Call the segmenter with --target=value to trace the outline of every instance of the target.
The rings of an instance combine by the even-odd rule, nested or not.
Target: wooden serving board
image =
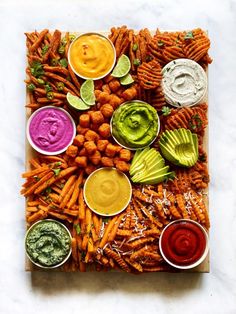
[[[176,268],[176,272],[192,273],[210,273],[210,254],[208,251],[208,254],[204,261],[198,266],[194,268],[188,270],[180,271]],[[30,165],[29,160],[35,157],[37,153],[31,146],[25,137],[25,170],[28,171],[30,170]],[[45,269],[40,268],[36,266],[28,259],[27,255],[25,255],[25,271],[45,271]],[[205,130],[205,134],[203,143],[203,147],[206,152],[208,157],[209,155],[209,125]],[[203,194],[204,200],[209,213],[209,190],[208,188],[204,190],[204,196]],[[26,124],[30,115],[31,110],[26,108],[25,119],[26,117]],[[29,103],[29,94],[26,88],[26,104]],[[208,93],[208,89],[204,100],[209,106],[208,99],[209,101]],[[64,270],[60,267],[53,269],[48,270],[51,271],[62,271]],[[98,31],[103,35],[108,36],[108,32],[102,31]],[[81,35],[81,32],[70,32],[76,35]],[[207,165],[209,169],[209,161],[207,158]],[[151,34],[154,35],[155,31],[151,31]],[[207,112],[207,119],[208,117],[208,113],[209,109]],[[25,213],[26,211],[26,204],[25,206]],[[63,36],[65,33],[62,32]],[[208,79],[208,72],[207,77]],[[27,65],[27,59],[26,62]],[[27,230],[27,225],[26,228]]]

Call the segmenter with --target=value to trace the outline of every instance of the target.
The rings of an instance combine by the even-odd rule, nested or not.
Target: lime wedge
[[[94,84],[93,80],[89,79],[90,80],[87,80],[81,85],[80,92],[81,97],[84,102],[89,106],[95,105],[94,85]]]
[[[120,81],[121,85],[128,85],[134,82],[134,78],[133,80],[131,73],[130,75],[129,73],[124,76],[120,78]]]
[[[131,65],[129,58],[126,55],[122,54],[119,58],[117,63],[111,74],[114,77],[120,78],[126,75],[130,71]]]
[[[68,92],[66,97],[68,102],[71,107],[77,110],[87,110],[91,107],[86,104],[85,104],[83,100],[77,96],[75,96],[69,92]]]

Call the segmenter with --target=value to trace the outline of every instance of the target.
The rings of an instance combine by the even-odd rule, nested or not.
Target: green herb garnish
[[[27,85],[27,89],[32,92],[32,90],[33,92],[36,87],[32,82],[31,84],[29,84]]]
[[[44,74],[43,65],[38,61],[34,61],[31,65],[30,70],[32,75],[37,78]]]
[[[43,79],[39,78],[38,77],[37,81],[40,85],[44,85],[45,83],[45,81]]]
[[[68,65],[67,59],[64,58],[60,60],[59,63],[61,66],[66,68]]]
[[[169,107],[165,106],[162,107],[162,112],[163,116],[167,116],[171,113],[171,109]]]
[[[62,169],[52,169],[54,172],[55,176],[58,176],[61,170]]]
[[[134,65],[139,66],[141,63],[140,59],[134,59],[133,62]]]
[[[135,43],[132,48],[133,51],[136,51],[138,49],[138,45],[139,44]]]
[[[105,224],[106,223],[108,222],[110,218],[108,217],[103,217],[102,220]]]
[[[52,91],[52,88],[48,82],[46,85],[45,83],[45,90],[47,93]]]
[[[70,42],[72,42],[76,37],[76,35],[72,34],[69,35]]]
[[[45,190],[45,192],[47,195],[51,193],[52,191],[51,187],[47,187]]]
[[[59,47],[58,52],[59,54],[63,55],[65,52],[65,47],[62,43]]]
[[[191,32],[193,31],[189,31],[189,33],[188,31],[184,37],[184,40],[193,39],[194,37],[193,33]]]
[[[75,225],[74,226],[76,230],[78,236],[79,235],[81,234],[81,228],[79,224]]]
[[[162,40],[158,40],[157,45],[159,47],[160,47],[164,46],[164,42]]]
[[[48,45],[44,45],[42,48],[42,55],[45,55],[49,48],[49,46]]]

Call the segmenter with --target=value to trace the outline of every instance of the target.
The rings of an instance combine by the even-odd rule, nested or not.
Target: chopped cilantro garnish
[[[194,37],[193,33],[191,32],[193,31],[189,31],[189,33],[188,31],[184,37],[184,40],[191,39],[195,38]]]
[[[60,60],[59,63],[61,66],[66,68],[68,65],[67,59],[64,58]]]
[[[171,109],[169,107],[165,106],[162,107],[162,112],[164,116],[168,116],[171,112]]]
[[[62,169],[53,169],[55,176],[58,176],[61,170]]]
[[[135,42],[132,48],[133,51],[136,51],[138,48],[138,44],[136,43]]]

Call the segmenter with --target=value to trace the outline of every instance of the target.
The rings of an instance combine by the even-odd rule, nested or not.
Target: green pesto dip
[[[29,230],[26,237],[25,243],[26,251],[29,257],[32,261],[40,266],[47,267],[51,267],[56,266],[62,263],[66,259],[70,252],[71,248],[71,237],[68,230],[60,223],[54,220],[42,220],[33,225]]]
[[[121,145],[131,149],[136,149],[145,147],[149,145],[153,142],[157,135],[159,128],[159,118],[155,109],[150,105],[141,101],[136,100],[127,102],[120,106],[114,113],[112,119],[112,134],[116,141],[121,144]]]

